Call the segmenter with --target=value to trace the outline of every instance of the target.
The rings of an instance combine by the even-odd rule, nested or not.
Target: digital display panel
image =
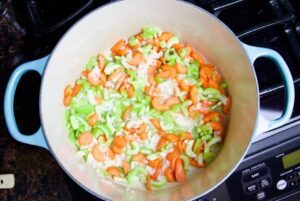
[[[286,155],[282,157],[282,160],[284,168],[287,169],[295,165],[300,163],[300,149],[297,150]]]

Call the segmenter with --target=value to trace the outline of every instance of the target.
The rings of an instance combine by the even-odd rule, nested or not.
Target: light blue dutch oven
[[[67,174],[82,187],[99,198],[114,200],[120,199],[125,200],[184,200],[196,198],[214,189],[232,173],[239,164],[245,155],[253,138],[257,135],[285,124],[291,116],[293,108],[295,95],[293,81],[290,71],[283,59],[278,53],[270,49],[254,47],[241,43],[227,27],[215,17],[203,10],[188,3],[172,0],[127,0],[113,3],[95,10],[76,23],[63,37],[49,56],[21,65],[14,71],[7,85],[4,102],[5,119],[11,135],[17,140],[23,143],[39,146],[49,150]],[[97,176],[90,166],[85,164],[83,160],[75,156],[75,147],[68,141],[67,132],[64,125],[63,90],[66,85],[73,82],[81,71],[89,56],[94,55],[101,51],[106,50],[120,38],[126,38],[137,32],[146,25],[152,25],[174,32],[181,38],[203,53],[209,61],[219,68],[229,85],[229,91],[233,100],[229,123],[225,141],[221,151],[215,160],[199,174],[195,175],[185,183],[168,189],[149,192],[142,190],[128,191],[123,187],[104,180]],[[42,77],[42,82],[40,94],[40,114],[42,126],[37,132],[30,136],[23,135],[19,130],[16,124],[13,106],[16,87],[21,77],[28,71],[37,71]],[[281,117],[275,120],[269,120],[262,116],[259,110],[259,91],[253,64],[258,57],[265,57],[273,60],[283,79],[285,92],[285,106]]]

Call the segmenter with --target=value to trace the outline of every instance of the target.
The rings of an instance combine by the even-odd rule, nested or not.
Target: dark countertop
[[[3,100],[5,88],[10,75],[16,66],[31,59],[26,55],[26,45],[23,41],[22,34],[22,30],[18,30],[18,26],[12,25],[11,21],[13,16],[11,16],[9,4],[0,5],[0,94],[0,174],[13,173],[15,177],[15,188],[8,190],[0,190],[0,201],[37,201],[41,200],[58,201],[69,201],[73,200],[68,186],[69,179],[62,170],[48,151],[41,148],[27,145],[17,142],[10,136],[5,123],[3,111]],[[33,133],[38,127],[39,123],[38,110],[38,93],[40,78],[35,74],[30,74],[22,80],[21,84],[25,87],[18,87],[17,91],[15,111],[18,120],[18,124],[24,133]]]

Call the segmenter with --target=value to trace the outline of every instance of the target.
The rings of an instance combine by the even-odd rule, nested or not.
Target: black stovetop
[[[103,1],[91,0],[67,0],[63,1],[55,0],[50,1],[40,0],[8,0],[0,2],[0,39],[1,43],[0,50],[0,75],[4,77],[0,81],[1,100],[3,100],[4,87],[13,69],[20,64],[49,54],[60,38],[70,26],[86,13],[106,3],[113,2],[108,0]],[[293,115],[289,125],[297,125],[300,118],[300,1],[294,0],[187,0],[189,2],[206,9],[220,19],[233,30],[236,35],[246,44],[274,49],[282,55],[290,68],[295,83],[296,97]],[[266,59],[258,59],[255,63],[255,68],[259,84],[260,91],[261,109],[264,115],[270,118],[276,118],[280,116],[283,108],[284,92],[280,75],[273,63]],[[40,125],[38,114],[38,91],[40,84],[40,77],[34,73],[30,73],[23,78],[17,90],[15,102],[16,118],[23,121],[17,121],[20,128],[24,133],[33,133]],[[62,200],[99,200],[82,189],[67,176],[64,184],[71,195]],[[273,139],[266,139],[253,144],[247,156],[249,156],[285,139],[278,131]],[[11,200],[8,195],[19,197],[18,191],[7,193],[0,192],[0,196],[6,196],[7,200]],[[14,152],[0,142],[0,156],[9,151]],[[0,171],[16,171],[10,167],[2,170],[1,166],[6,167],[5,160],[0,163]],[[8,135],[7,129],[1,129],[1,135]],[[4,124],[3,115],[1,115],[1,127],[5,128]],[[285,135],[286,138],[293,138],[296,134]],[[28,146],[24,148],[33,151],[37,150]],[[18,158],[14,157],[13,163],[18,163]],[[47,200],[46,196],[36,200]],[[59,169],[58,164],[54,163],[55,168]],[[13,141],[9,138],[8,142]]]

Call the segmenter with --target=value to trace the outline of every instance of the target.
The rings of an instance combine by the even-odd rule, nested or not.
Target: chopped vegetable
[[[194,168],[203,168],[210,164],[217,155],[224,140],[224,131],[226,116],[230,111],[232,99],[228,94],[228,84],[224,81],[214,65],[210,64],[188,44],[181,42],[177,36],[170,32],[161,32],[157,27],[144,27],[141,32],[132,36],[128,40],[120,39],[112,46],[110,56],[98,54],[89,58],[84,70],[80,74],[80,78],[75,81],[73,86],[68,84],[63,91],[63,104],[66,108],[65,113],[66,126],[70,142],[77,147],[77,154],[90,164],[106,177],[110,177],[116,182],[127,184],[134,186],[143,182],[148,191],[165,187],[170,182],[184,183],[192,173]]]

